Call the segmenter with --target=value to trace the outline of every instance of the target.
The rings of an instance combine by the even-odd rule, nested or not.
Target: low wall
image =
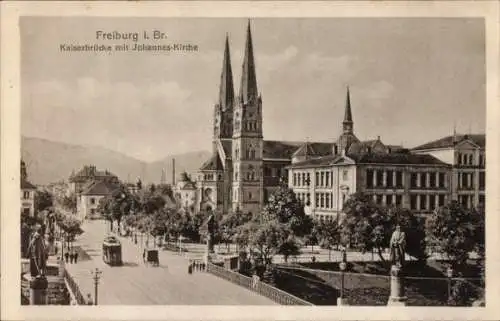
[[[207,272],[231,282],[244,287],[250,290],[266,297],[282,305],[313,305],[311,303],[294,296],[288,293],[263,282],[262,282],[255,278],[251,278],[229,270],[211,263],[208,263]]]

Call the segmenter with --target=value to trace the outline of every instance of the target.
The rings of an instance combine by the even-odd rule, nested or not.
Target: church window
[[[251,192],[249,192],[248,195],[248,199],[251,200],[253,196]]]

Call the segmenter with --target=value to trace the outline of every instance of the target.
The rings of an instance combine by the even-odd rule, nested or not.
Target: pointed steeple
[[[242,68],[242,72],[240,90],[239,95],[240,99],[244,102],[257,98],[258,94],[256,77],[255,66],[253,51],[252,37],[251,35],[250,20],[248,21],[247,32],[244,59]]]
[[[219,97],[219,104],[222,111],[228,110],[232,109],[234,101],[234,88],[232,70],[231,65],[229,45],[228,35],[226,34],[225,46],[223,62],[221,77]]]
[[[351,107],[349,86],[347,86],[346,100],[345,107],[345,113],[343,123],[343,132],[346,133],[353,133],[353,124]]]

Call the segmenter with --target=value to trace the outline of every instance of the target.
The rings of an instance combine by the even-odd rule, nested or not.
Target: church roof
[[[413,148],[412,150],[418,150],[437,149],[450,148],[454,146],[454,140],[458,143],[465,140],[469,140],[473,142],[482,148],[485,148],[486,134],[470,134],[468,135],[457,135],[454,137],[453,135],[438,139]]]
[[[263,158],[272,159],[290,159],[305,143],[303,142],[279,141],[263,141]],[[306,147],[310,150],[314,150],[314,155],[319,156],[323,156],[327,155],[331,153],[333,144],[332,143],[316,142],[307,143],[310,147]]]
[[[222,69],[220,86],[219,99],[219,103],[221,110],[226,111],[224,110],[232,109],[234,101],[234,89],[232,73],[230,57],[229,44],[228,36],[226,34],[225,48],[224,52],[223,65]]]
[[[250,21],[248,22],[247,31],[245,49],[243,62],[242,69],[240,89],[239,96],[245,102],[257,98],[258,94],[255,67],[254,57],[253,50],[252,38],[251,34]]]
[[[223,165],[218,154],[219,153],[216,153],[208,160],[204,163],[202,165],[200,168],[201,171],[210,171],[223,170]]]
[[[325,156],[331,154],[333,145],[332,143],[320,143],[316,142],[310,143],[311,142],[306,142],[301,146],[293,153],[292,157],[305,156]]]
[[[91,183],[87,185],[82,194],[83,195],[99,195],[106,196],[111,194],[116,188],[117,187],[105,181],[97,181]]]

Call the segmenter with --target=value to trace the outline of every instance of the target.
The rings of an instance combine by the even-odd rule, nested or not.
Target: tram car
[[[122,250],[120,241],[114,236],[107,236],[103,242],[102,249],[103,261],[107,264],[113,266],[120,266],[123,264],[122,259]]]

